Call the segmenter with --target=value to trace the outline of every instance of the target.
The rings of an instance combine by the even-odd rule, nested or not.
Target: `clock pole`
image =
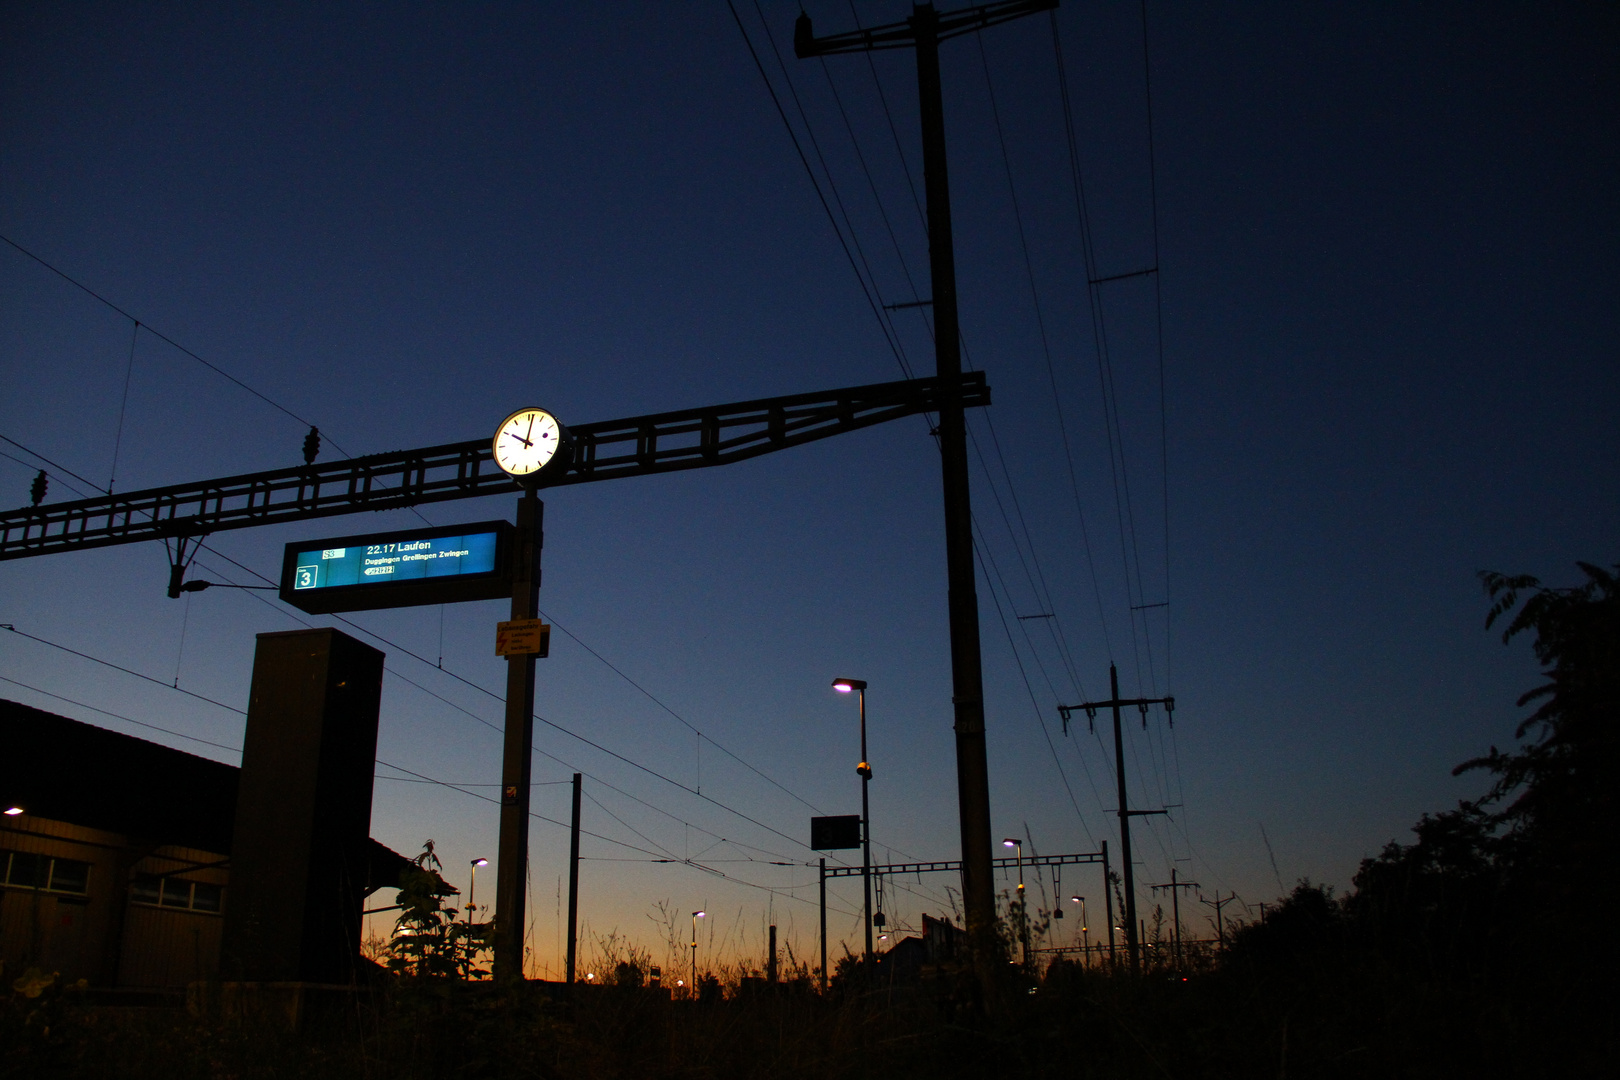
[[[523,979],[525,909],[535,684],[535,654],[527,653],[506,656],[508,664],[494,935],[493,976],[499,981]],[[544,506],[533,483],[527,483],[518,504],[512,556],[514,561],[511,620],[527,620],[537,617]]]

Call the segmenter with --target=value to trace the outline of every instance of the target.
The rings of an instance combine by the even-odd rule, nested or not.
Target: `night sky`
[[[1067,2],[1057,14],[1091,251],[1082,238],[1050,19],[1045,13],[941,47],[964,341],[996,404],[970,416],[994,831],[1050,853],[1091,851],[1115,834],[1111,750],[1078,719],[1065,736],[1055,705],[1106,696],[1111,659],[1127,695],[1176,696],[1175,724],[1127,717],[1132,804],[1172,812],[1135,825],[1141,904],[1170,873],[1255,905],[1306,877],[1346,888],[1357,865],[1417,820],[1485,787],[1452,766],[1512,737],[1534,657],[1483,630],[1482,568],[1576,581],[1575,560],[1613,563],[1620,529],[1620,152],[1620,18],[1602,4],[1360,6],[1148,5],[1150,115],[1139,5]],[[295,465],[310,422],[327,438],[322,460],[487,436],[513,408],[538,404],[575,423],[931,374],[927,317],[896,310],[887,337],[872,309],[929,295],[912,53],[793,59],[794,3],[737,1],[746,40],[726,3],[597,5],[0,5],[0,233],[138,319],[142,328],[8,244],[0,250],[0,502],[23,506],[37,468],[52,473],[50,501]],[[705,959],[759,958],[770,921],[801,958],[816,950],[816,880],[807,817],[859,810],[857,714],[832,677],[868,679],[874,853],[880,861],[959,857],[938,460],[925,419],[913,418],[723,468],[573,487],[547,494],[542,612],[558,628],[538,685],[534,812],[566,821],[570,773],[585,773],[584,947],[614,931],[662,959],[703,907]],[[163,550],[149,543],[0,564],[0,623],[156,679],[148,682],[8,631],[0,634],[0,695],[234,764],[244,717],[170,687],[245,709],[256,633],[337,624],[388,652],[373,835],[406,854],[433,838],[455,885],[495,844],[501,715],[496,601],[352,616],[353,627],[286,609],[269,593],[217,589],[170,601]],[[216,534],[192,576],[261,585],[290,542],[421,524],[404,511]],[[567,830],[538,820],[531,833],[533,972],[557,975]],[[885,906],[901,930],[952,909],[947,875],[893,882]],[[435,525],[511,516],[514,497],[424,507]],[[859,882],[832,888],[834,945],[858,942]],[[842,246],[750,53],[751,41],[850,247]],[[811,2],[818,34],[855,28],[848,3]],[[904,19],[909,4],[857,4],[863,25]],[[1063,875],[1062,894],[1102,895],[1090,869]]]

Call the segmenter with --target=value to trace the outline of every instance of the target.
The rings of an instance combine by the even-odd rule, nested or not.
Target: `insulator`
[[[33,480],[30,491],[33,506],[38,506],[44,501],[48,488],[48,477],[46,471],[42,469]]]
[[[318,428],[312,425],[303,442],[303,456],[306,464],[312,464],[318,455],[321,447],[321,441]]]

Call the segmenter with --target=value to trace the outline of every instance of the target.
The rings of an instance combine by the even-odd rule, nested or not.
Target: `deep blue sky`
[[[1027,833],[1041,852],[1089,851],[1111,835],[1111,757],[1081,726],[1066,739],[1053,705],[1106,693],[1110,657],[1128,691],[1178,698],[1173,733],[1156,717],[1130,733],[1137,806],[1185,805],[1139,828],[1140,882],[1170,872],[1256,903],[1305,876],[1346,886],[1357,865],[1427,811],[1483,786],[1452,765],[1512,736],[1515,697],[1536,680],[1529,652],[1483,633],[1482,567],[1574,581],[1576,559],[1612,562],[1620,523],[1620,27],[1598,4],[1302,10],[1297,5],[1151,5],[1150,10],[1165,409],[1153,278],[1102,287],[1113,397],[1102,392],[1055,67],[1045,15],[943,48],[963,333],[997,403],[973,422],[993,809],[997,837]],[[725,4],[215,7],[210,5],[0,5],[0,232],[318,426],[328,458],[484,436],[512,408],[548,406],[567,423],[900,378],[889,350]],[[869,680],[874,833],[880,858],[958,856],[937,461],[920,419],[712,471],[576,487],[549,496],[542,609],[701,732],[703,740],[566,636],[541,667],[538,711],[795,839],[827,814],[859,807],[853,704],[828,688],[835,675]],[[0,244],[0,433],[103,486],[146,487],[297,463],[304,427]],[[815,949],[814,874],[804,847],[543,727],[536,778],[588,772],[587,828],[647,849],[700,860],[750,886],[679,864],[586,864],[582,911],[595,934],[618,930],[664,956],[659,909],[712,911],[713,948],[760,953],[773,918],[801,956]],[[273,600],[220,590],[165,599],[166,563],[154,544],[10,562],[0,566],[0,622],[182,687],[245,707],[255,634],[300,625]],[[1058,12],[1098,274],[1151,266],[1155,254],[1139,6],[1069,2]],[[927,294],[924,233],[865,57],[826,63],[870,171],[861,170],[820,63],[782,56],[885,303]],[[389,653],[380,758],[447,782],[497,780],[499,701],[436,670],[441,609],[357,615]],[[242,717],[10,634],[0,634],[0,692],[63,714],[233,761],[229,751],[136,727],[92,709],[239,746]],[[496,816],[491,805],[443,787],[379,779],[373,831],[403,852],[432,837],[463,885],[467,859],[494,853]],[[442,612],[442,667],[498,691],[494,601]],[[405,525],[398,513],[218,535],[210,543],[244,565],[274,574],[282,543]],[[532,837],[536,965],[554,970],[566,833],[540,821]],[[874,59],[908,169],[920,181],[909,53]],[[897,891],[891,917],[905,926],[949,908],[943,878]],[[9,443],[0,459],[0,501],[20,505],[37,463]],[[801,124],[752,3],[738,5],[794,125]],[[924,321],[913,311],[895,320],[910,365],[932,368]],[[509,514],[511,498],[427,509],[436,524]],[[835,890],[834,934],[855,941],[858,890]],[[854,26],[847,3],[810,3],[818,32]],[[785,49],[797,7],[764,4],[771,32]],[[1079,685],[1040,621],[1012,618],[1055,611]],[[1117,406],[1123,474],[1111,471],[1105,400]],[[536,810],[567,817],[566,787],[542,786]],[[904,17],[907,4],[860,4],[867,24]],[[622,845],[586,840],[593,859],[644,859]],[[249,579],[206,553],[196,576]],[[1101,895],[1096,875],[1065,875],[1063,891]],[[717,742],[793,791],[792,797],[727,758]]]

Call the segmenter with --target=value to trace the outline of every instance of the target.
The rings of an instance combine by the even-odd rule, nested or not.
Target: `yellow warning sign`
[[[551,627],[538,619],[501,621],[497,624],[496,651],[497,656],[523,655],[548,656]]]

